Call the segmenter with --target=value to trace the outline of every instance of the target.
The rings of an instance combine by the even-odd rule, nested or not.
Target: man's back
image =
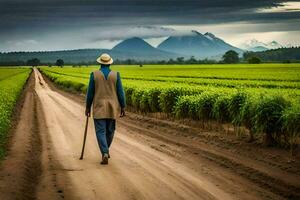
[[[108,73],[106,77],[105,78],[105,74],[100,70],[98,70],[93,72],[94,77],[95,89],[95,93],[93,103],[93,115],[95,119],[115,119],[117,118],[119,113],[120,113],[120,106],[119,101],[117,95],[117,87],[116,89],[117,81],[117,72],[111,71]]]

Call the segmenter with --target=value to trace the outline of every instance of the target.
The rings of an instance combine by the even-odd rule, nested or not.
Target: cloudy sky
[[[239,46],[244,42],[254,38],[263,42],[268,42],[275,40],[283,44],[300,45],[300,1],[268,0],[0,0],[0,51],[23,51],[89,48],[110,48],[123,39],[135,36],[142,37],[155,46],[169,35],[184,34],[191,30],[196,30],[202,33],[211,32],[234,45]]]

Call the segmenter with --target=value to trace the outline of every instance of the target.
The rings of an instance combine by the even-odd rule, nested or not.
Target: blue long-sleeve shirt
[[[95,93],[95,84],[94,79],[94,75],[93,71],[90,75],[89,84],[87,91],[86,100],[86,108],[90,109],[92,105]],[[117,93],[118,100],[121,107],[121,108],[125,108],[126,105],[125,96],[124,90],[122,85],[121,78],[119,72],[117,72],[117,81],[116,85]],[[101,65],[101,68],[98,70],[101,70],[107,80],[107,78],[108,76],[111,70],[110,71],[109,65]]]

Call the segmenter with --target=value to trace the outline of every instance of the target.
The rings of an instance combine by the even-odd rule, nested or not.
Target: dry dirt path
[[[111,158],[108,166],[100,165],[100,154],[94,132],[93,121],[90,119],[84,160],[79,160],[85,123],[84,108],[82,97],[66,93],[54,88],[51,83],[46,82],[38,70],[34,69],[33,77],[29,84],[20,117],[20,121],[14,135],[8,158],[4,161],[0,174],[0,199],[72,199],[94,200],[105,199],[119,200],[126,199],[165,199],[169,200],[184,199],[198,200],[215,199],[223,200],[236,199],[248,200],[263,199],[297,199],[300,193],[299,170],[299,162],[288,163],[284,160],[281,152],[269,158],[269,152],[260,150],[247,152],[247,145],[235,146],[235,141],[225,140],[211,133],[207,134],[203,133],[198,134],[199,130],[194,131],[189,127],[176,123],[129,113],[127,117],[119,120],[111,150]]]
[[[47,131],[50,137],[54,159],[59,163],[61,168],[57,170],[57,178],[61,173],[65,180],[57,180],[64,185],[63,193],[66,198],[75,199],[170,199],[220,199],[224,200],[229,199],[235,199],[234,197],[216,186],[200,174],[174,159],[170,156],[156,150],[141,142],[130,137],[123,132],[116,131],[116,135],[111,152],[111,158],[108,166],[102,166],[99,164],[100,160],[100,155],[94,132],[93,122],[89,124],[85,155],[84,160],[79,160],[85,121],[84,112],[84,107],[78,103],[52,90],[43,79],[38,71],[35,69],[36,82],[35,89],[40,100],[45,113],[45,119],[47,126]]]

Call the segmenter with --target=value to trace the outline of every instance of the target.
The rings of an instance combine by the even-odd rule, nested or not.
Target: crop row
[[[2,78],[0,81],[0,157],[1,159],[4,155],[4,148],[7,136],[8,131],[10,126],[10,122],[12,114],[14,108],[18,98],[29,75],[31,70],[29,69],[0,69],[0,73]]]
[[[300,68],[300,63],[297,64],[263,64],[257,65],[249,64],[227,65],[144,65],[141,67],[133,65],[121,66],[113,65],[112,69],[120,72],[123,77],[133,77],[131,76],[140,77],[162,77],[185,78],[192,78],[196,79],[200,78],[228,80],[241,80],[264,81],[293,81],[300,82],[300,76],[299,72]],[[58,68],[49,68],[54,71],[71,74],[76,73],[82,75],[84,74],[88,76],[90,72],[99,69],[99,66],[90,66],[88,67],[78,67],[74,68],[70,67]]]
[[[268,88],[291,89],[300,89],[300,76],[298,80],[279,80],[275,79],[273,80],[263,79],[259,80],[255,79],[241,79],[226,77],[228,78],[219,78],[214,76],[212,77],[191,77],[183,74],[180,76],[173,76],[169,74],[173,72],[167,71],[163,76],[162,73],[157,73],[151,74],[152,70],[143,70],[144,74],[141,74],[139,68],[135,69],[136,73],[135,75],[133,72],[128,72],[122,73],[122,78],[130,80],[144,80],[166,82],[183,83],[187,83],[191,85],[207,85],[217,87],[241,88],[245,87],[254,88]],[[90,73],[93,68],[85,68],[83,69],[79,68],[75,69],[71,68],[66,68],[62,69],[58,68],[54,68],[50,69],[46,69],[54,73],[64,75],[77,77],[88,78]]]
[[[260,135],[265,134],[266,143],[278,143],[290,145],[294,143],[300,132],[300,113],[299,106],[300,98],[298,94],[293,92],[297,90],[289,90],[279,93],[280,90],[264,90],[259,88],[245,89],[226,88],[207,86],[191,86],[187,84],[181,84],[173,85],[169,83],[163,83],[152,81],[123,80],[125,89],[127,104],[140,112],[163,112],[178,118],[190,118],[204,121],[211,120],[215,120],[221,123],[232,123],[237,130],[242,126],[246,127],[250,132],[252,138],[256,135]],[[87,78],[78,76],[78,77],[64,75],[43,69],[44,73],[55,82],[66,87],[72,87],[77,90],[85,92],[88,82]]]
[[[19,74],[21,73],[24,73],[24,67],[23,69],[21,68],[1,68],[0,71],[0,81]]]

